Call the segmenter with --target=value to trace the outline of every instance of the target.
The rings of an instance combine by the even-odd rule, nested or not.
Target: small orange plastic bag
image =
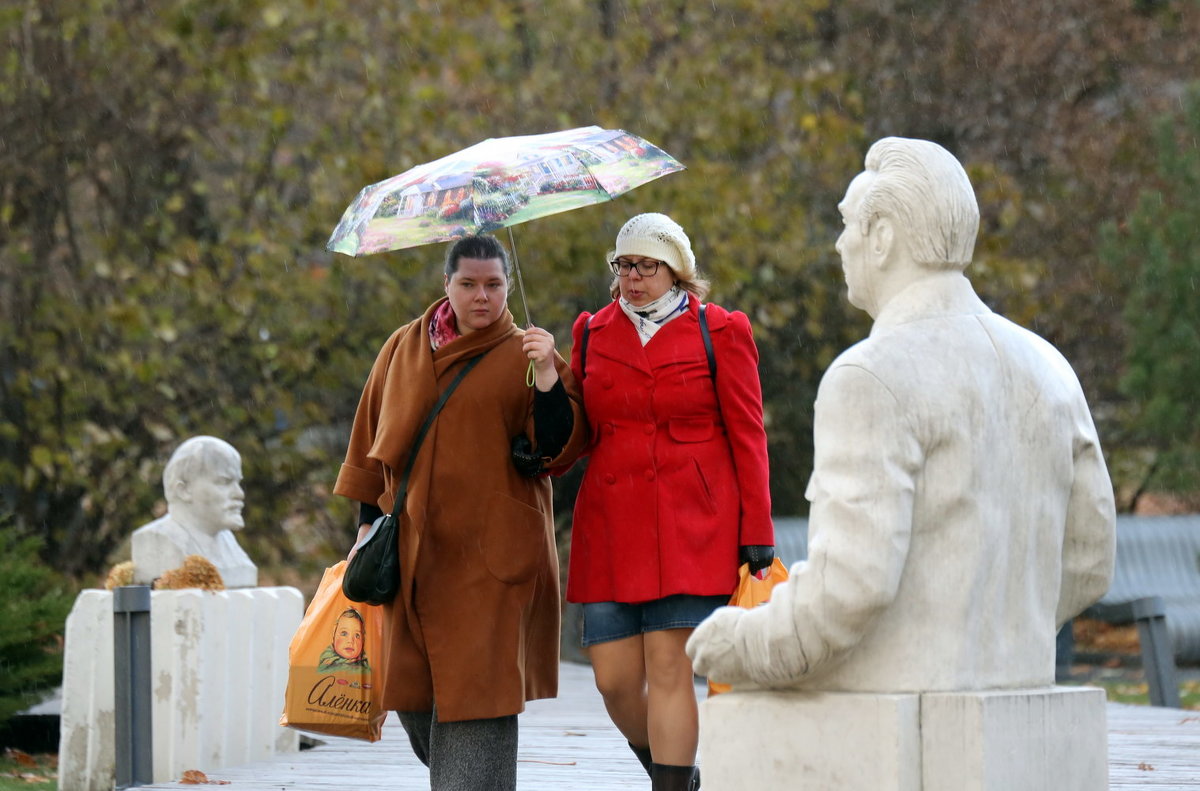
[[[326,570],[316,593],[289,645],[289,672],[283,713],[278,724],[300,730],[371,741],[379,741],[386,712],[382,707],[382,682],[385,676],[386,654],[383,607],[351,602],[341,591],[346,562],[342,561]]]
[[[734,606],[751,609],[767,602],[775,585],[787,581],[789,575],[786,567],[780,559],[776,556],[762,580],[750,573],[748,564],[741,564],[738,573],[738,582],[728,604]],[[708,684],[709,696],[729,691],[732,686],[725,684],[710,682]]]

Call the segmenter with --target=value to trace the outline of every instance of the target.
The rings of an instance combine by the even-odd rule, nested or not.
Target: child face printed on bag
[[[346,608],[336,619],[331,644],[324,649],[318,659],[316,668],[319,673],[328,673],[345,672],[364,674],[371,672],[365,645],[365,623],[362,615],[353,608]]]
[[[335,652],[344,659],[351,661],[357,661],[363,654],[363,623],[360,615],[355,610],[349,610],[338,617],[334,633],[332,645]]]

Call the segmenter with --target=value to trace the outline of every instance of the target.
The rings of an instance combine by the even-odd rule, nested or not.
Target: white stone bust
[[[814,469],[805,495],[810,502],[808,560],[792,567],[790,581],[776,588],[769,603],[753,610],[721,607],[695,630],[686,647],[698,672],[720,682],[744,686],[884,693],[976,690],[1048,686],[1053,683],[1056,629],[1104,594],[1112,577],[1116,516],[1111,484],[1083,390],[1066,360],[1048,342],[990,311],[962,273],[972,256],[980,216],[968,175],[951,153],[929,141],[888,138],[875,142],[839,206],[846,227],[837,241],[851,302],[875,318],[869,337],[839,355],[822,378],[814,409]]]
[[[166,571],[179,567],[187,555],[200,555],[213,563],[220,573],[226,588],[253,587],[257,585],[257,568],[236,541],[232,531],[243,529],[243,500],[241,459],[235,448],[223,440],[209,436],[197,436],[184,441],[171,456],[163,472],[164,495],[169,508],[166,515],[133,531],[132,540],[133,580],[139,584],[149,584]]]

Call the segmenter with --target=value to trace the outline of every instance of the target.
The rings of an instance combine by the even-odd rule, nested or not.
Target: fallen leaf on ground
[[[36,767],[37,763],[35,759],[29,754],[17,749],[11,748],[6,748],[5,753],[6,757],[14,761],[21,766],[26,767]]]
[[[225,785],[230,784],[230,781],[224,780],[211,780],[202,772],[198,770],[186,770],[183,774],[180,780],[180,784],[191,785],[207,784],[218,785]]]

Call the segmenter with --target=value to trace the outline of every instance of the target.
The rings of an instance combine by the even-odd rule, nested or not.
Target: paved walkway
[[[598,791],[602,789],[649,789],[648,779],[611,723],[594,688],[589,666],[563,663],[559,699],[531,703],[521,718],[518,776],[518,788],[524,791]],[[227,781],[219,787],[227,791],[428,791],[428,771],[412,756],[405,734],[392,715],[385,724],[383,739],[375,744],[321,736],[325,744],[311,750],[249,765],[208,772],[209,781]],[[1113,704],[1108,704],[1110,789],[1200,790],[1200,712]],[[148,790],[183,789],[197,786],[172,783],[142,787]]]

